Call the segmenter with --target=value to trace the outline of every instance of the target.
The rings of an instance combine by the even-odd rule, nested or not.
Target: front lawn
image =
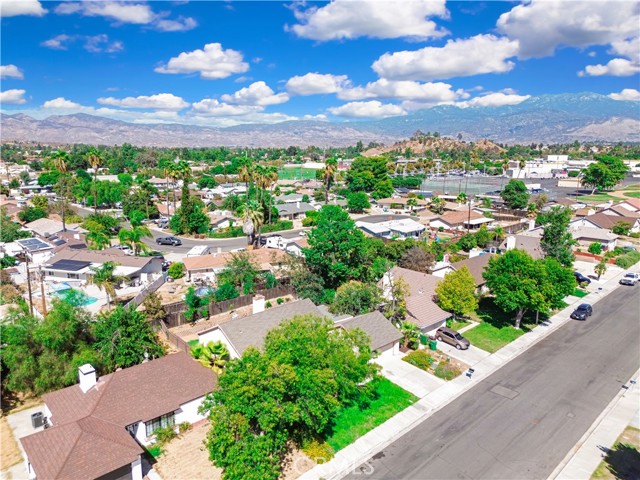
[[[627,197],[636,198],[640,198],[640,192],[634,191],[625,191],[624,194]]]
[[[373,401],[365,408],[354,406],[342,409],[338,414],[331,434],[326,441],[336,452],[352,443],[357,439],[418,400],[418,398],[385,378],[381,378],[376,381]]]
[[[572,294],[572,295],[577,297],[580,298],[587,296],[589,293],[585,291],[578,288],[576,288]]]
[[[630,426],[625,429],[612,448],[607,453],[606,457],[593,474],[591,479],[635,479],[640,478],[640,430]]]
[[[447,326],[452,329],[458,331],[463,328],[469,325],[470,323],[469,321],[462,319],[457,319],[455,320],[451,320],[447,322]]]

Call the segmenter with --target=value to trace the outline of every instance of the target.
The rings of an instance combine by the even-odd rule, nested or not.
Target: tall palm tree
[[[154,195],[158,195],[158,189],[152,184],[147,180],[143,180],[139,186],[140,190],[144,193],[146,199],[145,203],[146,213],[146,218],[148,219],[150,218],[149,209],[149,204]]]
[[[141,240],[144,238],[154,238],[149,228],[145,225],[135,225],[129,229],[123,228],[118,233],[118,237],[121,243],[130,246],[136,256],[140,251],[146,251],[150,248]]]
[[[91,166],[93,170],[94,176],[93,182],[94,192],[94,213],[98,214],[97,213],[97,176],[98,170],[102,163],[102,157],[100,152],[95,148],[93,146],[85,156],[88,162]]]
[[[91,230],[86,234],[86,239],[88,243],[89,248],[93,250],[101,250],[107,248],[111,246],[110,238],[104,231],[98,230]]]
[[[63,231],[66,231],[66,198],[68,195],[68,188],[66,176],[68,172],[68,164],[69,156],[67,152],[59,150],[50,155],[53,162],[54,168],[61,174],[58,180],[59,184],[59,190],[61,197],[60,201],[61,205],[61,215],[63,227]]]
[[[269,188],[270,190],[270,196],[269,209],[268,222],[270,225],[272,216],[273,204],[273,198],[274,184],[276,187],[279,177],[277,168],[274,165],[269,168],[268,174],[270,182]]]
[[[437,214],[442,214],[444,210],[445,202],[442,198],[438,197],[435,197],[431,199],[429,206],[430,210]]]
[[[191,352],[194,358],[202,365],[212,370],[217,374],[221,374],[230,356],[229,352],[225,344],[220,341],[210,342],[204,346],[200,344],[194,347]]]
[[[170,167],[166,166],[165,166],[163,170],[163,173],[166,180],[167,197],[166,201],[167,209],[167,217],[170,218],[170,190],[169,186],[170,172]]]
[[[114,262],[109,261],[104,263],[101,267],[95,268],[91,268],[94,273],[88,277],[88,283],[96,285],[100,290],[104,290],[106,294],[108,309],[111,310],[111,299],[117,298],[117,294],[115,290],[117,285],[121,283],[125,278],[125,277],[114,275],[114,271],[118,265]]]
[[[256,235],[259,231],[264,221],[264,216],[261,207],[256,200],[249,200],[248,202],[240,206],[239,211],[240,216],[243,221],[243,231],[250,241],[247,243],[253,245],[258,242]]]
[[[246,188],[246,198],[248,201],[249,195],[249,184],[253,179],[253,170],[247,158],[247,162],[240,166],[238,170],[238,181],[245,182]]]
[[[413,213],[413,211],[414,207],[418,205],[418,203],[417,198],[413,197],[409,198],[408,197],[406,204],[411,207],[410,208],[411,213]]]
[[[325,189],[325,205],[328,204],[329,196],[329,190],[334,181],[337,170],[337,160],[333,157],[326,160],[323,175],[323,181]]]
[[[177,168],[175,164],[172,164],[168,169],[168,178],[170,178],[174,184],[180,177],[180,173]],[[173,201],[174,215],[177,208],[176,203],[175,184],[172,189],[173,191]]]

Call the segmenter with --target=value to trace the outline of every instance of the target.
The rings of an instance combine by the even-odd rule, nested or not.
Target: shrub
[[[163,445],[171,440],[177,436],[176,431],[175,433],[174,427],[168,426],[163,428],[159,428],[154,431],[154,436],[155,434],[156,441],[159,445]]]
[[[147,449],[148,453],[154,458],[157,458],[161,456],[163,452],[161,446],[157,444],[156,444],[149,446]]]
[[[272,303],[270,301],[266,301],[265,306],[265,308],[270,308],[272,307]]]
[[[636,264],[640,259],[640,252],[636,251],[632,251],[622,255],[618,256],[615,261],[615,264],[620,267],[626,269]]]
[[[284,303],[284,299],[282,298],[277,298],[276,302],[277,302],[278,305],[280,305]]]
[[[435,369],[434,373],[437,377],[448,381],[453,379],[460,375],[463,372],[455,366],[449,362],[441,361]]]
[[[276,222],[271,224],[264,225],[260,228],[262,233],[268,233],[273,232],[293,229],[293,221],[287,220],[280,220]]]
[[[308,442],[303,446],[302,450],[307,456],[318,464],[322,464],[327,462],[334,457],[335,453],[333,449],[329,444],[324,441],[315,439]]]
[[[600,243],[598,242],[594,242],[590,244],[588,248],[588,252],[592,254],[599,255],[602,251],[602,247]]]
[[[640,238],[640,232],[630,232],[629,235],[630,237],[635,238]]]
[[[184,277],[185,273],[184,263],[179,262],[178,262],[171,264],[168,270],[168,276],[174,279],[178,279]]]
[[[427,353],[423,350],[416,350],[403,357],[403,360],[421,369],[426,371],[430,368],[434,361],[434,359]]]
[[[239,295],[238,291],[235,286],[228,282],[220,284],[215,293],[215,298],[217,302],[228,300],[238,297]]]
[[[179,434],[182,434],[186,432],[191,429],[191,425],[190,423],[185,421],[185,422],[180,423],[178,426]]]

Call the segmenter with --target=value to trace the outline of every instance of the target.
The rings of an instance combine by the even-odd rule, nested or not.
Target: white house
[[[367,233],[374,236],[387,239],[397,239],[404,240],[408,238],[417,238],[427,229],[424,225],[410,218],[405,218],[398,220],[393,220],[376,223],[372,223],[363,221],[357,221],[356,226]]]
[[[216,375],[183,352],[150,361],[97,378],[95,370],[89,363],[79,367],[79,384],[44,395],[44,416],[51,427],[20,439],[27,458],[27,469],[31,479],[96,479],[100,478],[142,480],[144,474],[141,459],[142,447],[153,443],[155,430],[162,427],[176,427],[183,422],[194,423],[205,418],[197,411],[206,395],[213,390],[217,382]]]

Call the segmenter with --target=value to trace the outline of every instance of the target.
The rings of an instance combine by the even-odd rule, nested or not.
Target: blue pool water
[[[214,291],[214,289],[210,287],[198,287],[195,291],[196,295],[200,296],[204,296]]]
[[[60,299],[65,300],[69,294],[73,291],[78,291],[71,288],[67,288],[65,289],[59,290],[53,293],[53,296]],[[98,298],[88,296],[84,295],[84,301],[79,305],[86,306],[92,304],[98,301]]]

